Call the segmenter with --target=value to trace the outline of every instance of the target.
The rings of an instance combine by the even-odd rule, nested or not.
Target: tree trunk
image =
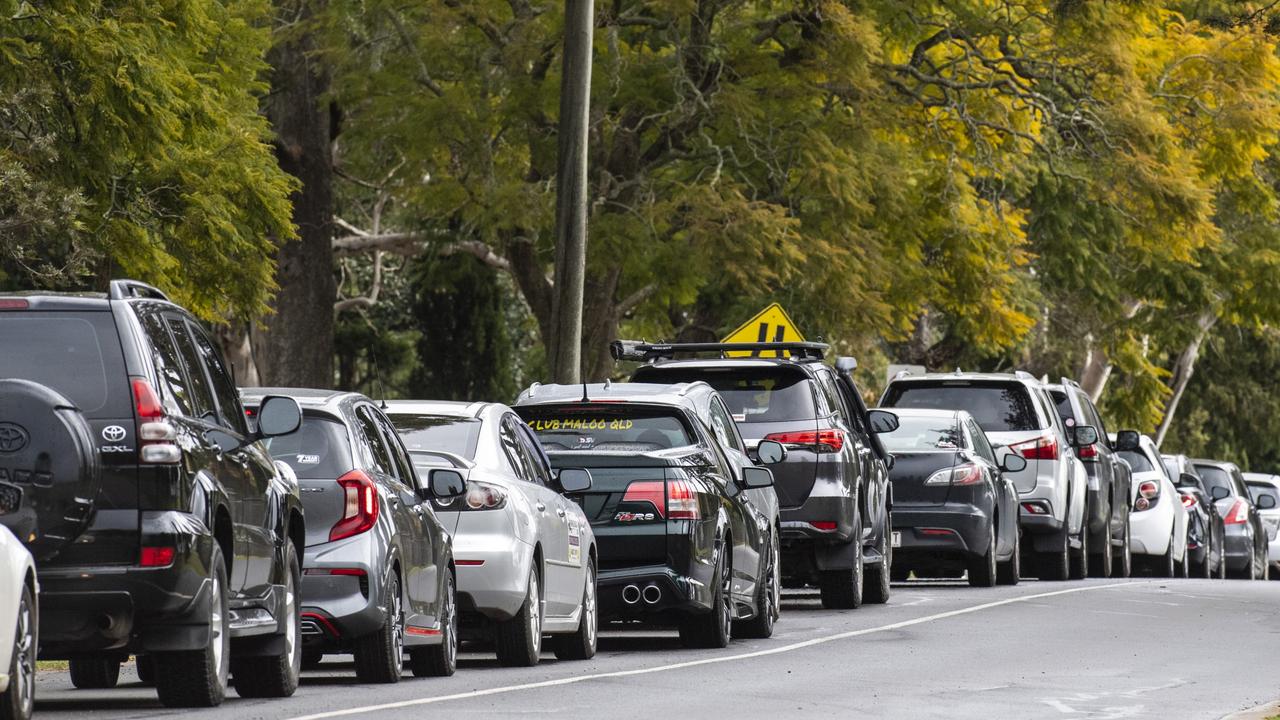
[[[1113,366],[1106,354],[1097,344],[1093,335],[1089,334],[1086,339],[1087,351],[1084,366],[1080,374],[1080,383],[1082,388],[1089,396],[1093,402],[1097,403],[1112,372]]]
[[[1196,335],[1180,355],[1174,367],[1172,393],[1166,404],[1163,417],[1156,434],[1155,441],[1157,447],[1161,446],[1175,415],[1180,400],[1194,372],[1195,366],[1201,346],[1218,319],[1216,310],[1210,309],[1204,311],[1198,319],[1197,324],[1198,330]]]
[[[332,129],[329,109],[322,104],[329,85],[329,72],[313,58],[314,39],[308,32],[281,37],[269,54],[272,91],[264,106],[276,134],[276,154],[281,168],[301,181],[301,189],[293,195],[293,220],[299,230],[299,240],[282,245],[277,254],[277,281],[280,288],[272,304],[274,312],[253,329],[253,350],[263,384],[327,388],[333,385],[334,302],[336,290],[332,244],[333,173],[331,149]],[[290,20],[290,31],[313,17],[313,0],[287,0],[277,3],[277,14]]]

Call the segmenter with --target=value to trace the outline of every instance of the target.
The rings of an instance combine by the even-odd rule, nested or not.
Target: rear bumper
[[[810,496],[801,507],[780,510],[780,534],[785,545],[806,542],[828,544],[839,544],[848,543],[852,538],[857,509],[854,500],[848,497],[824,496]],[[835,523],[834,529],[820,529],[812,523]]]
[[[1156,506],[1143,511],[1132,512],[1130,516],[1131,544],[1131,553],[1144,555],[1161,556],[1168,552],[1173,532],[1173,509],[1169,498],[1161,497]]]
[[[908,559],[913,556],[946,555],[959,555],[967,557],[981,556],[986,553],[990,535],[991,518],[978,507],[966,504],[946,504],[924,508],[900,504],[893,509],[893,530],[900,533],[901,545],[894,551],[897,556]]]
[[[609,619],[638,619],[673,612],[686,614],[708,612],[712,609],[712,590],[705,581],[679,573],[667,566],[652,566],[600,571],[597,586],[601,615]]]
[[[117,651],[123,654],[140,651],[154,652],[198,649],[209,645],[208,621],[211,599],[210,567],[214,544],[210,530],[197,517],[177,511],[141,512],[141,545],[175,547],[175,559],[169,567],[145,568],[140,566],[44,567],[40,569],[40,659],[63,659],[80,654]]]
[[[383,595],[384,572],[387,566],[385,555],[378,547],[377,535],[366,533],[339,541],[310,546],[305,550],[301,588],[303,623],[303,645],[309,649],[334,649],[344,646],[351,640],[374,632],[383,625],[385,617],[380,601]],[[364,576],[317,574],[337,569],[362,571]]]
[[[454,540],[454,554],[457,567],[457,586],[459,607],[466,613],[478,613],[492,620],[501,621],[513,617],[525,602],[533,556],[533,547],[513,537],[500,535],[473,533],[459,533]]]

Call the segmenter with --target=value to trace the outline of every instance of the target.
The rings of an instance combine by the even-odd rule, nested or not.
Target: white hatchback
[[[1130,516],[1131,548],[1136,563],[1148,566],[1157,577],[1187,576],[1189,572],[1188,543],[1188,514],[1174,483],[1168,476],[1158,450],[1150,437],[1142,435],[1137,449],[1121,450],[1118,454],[1131,466],[1133,504]]]
[[[0,718],[16,720],[29,720],[33,712],[35,684],[37,637],[37,607],[38,587],[33,559],[25,546],[5,527],[0,524]]]

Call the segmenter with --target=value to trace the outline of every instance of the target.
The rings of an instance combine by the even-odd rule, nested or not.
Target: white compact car
[[[437,515],[447,528],[455,528],[453,542],[463,637],[492,637],[501,664],[526,667],[538,663],[544,633],[549,636],[558,659],[589,659],[596,651],[599,611],[596,592],[597,560],[594,534],[582,509],[568,495],[590,489],[590,473],[581,469],[553,470],[535,435],[511,409],[502,404],[393,401],[384,410],[401,435],[420,473],[432,468],[453,467],[467,476],[467,492],[460,498],[436,504]]]
[[[1280,475],[1260,473],[1242,473],[1254,504],[1262,518],[1268,537],[1269,547],[1270,579],[1280,580]]]
[[[32,715],[34,703],[37,639],[37,607],[38,587],[33,559],[24,545],[4,526],[0,526],[0,720],[28,720]]]
[[[1158,449],[1150,437],[1142,435],[1137,449],[1119,451],[1119,455],[1130,464],[1132,472],[1132,491],[1134,504],[1130,513],[1131,549],[1136,563],[1146,565],[1158,577],[1187,576],[1189,572],[1188,543],[1188,514],[1174,483],[1167,474]]]

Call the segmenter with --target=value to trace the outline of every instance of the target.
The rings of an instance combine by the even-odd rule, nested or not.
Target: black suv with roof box
[[[300,664],[298,592],[304,525],[297,481],[280,471],[259,439],[294,432],[301,424],[301,410],[291,398],[270,398],[262,405],[258,430],[250,432],[231,376],[217,348],[193,316],[152,287],[131,281],[112,281],[108,295],[0,294],[0,425],[21,441],[0,446],[0,480],[18,500],[16,507],[0,508],[0,521],[28,544],[37,560],[40,579],[39,658],[70,660],[71,679],[78,688],[115,686],[123,659],[138,654],[140,674],[155,683],[161,701],[168,706],[212,706],[222,702],[230,673],[240,696],[290,696],[297,687]]]
[[[825,608],[855,608],[865,602],[884,603],[890,595],[891,539],[891,492],[887,471],[892,462],[872,428],[866,405],[851,374],[857,363],[851,358],[838,358],[833,369],[822,361],[829,346],[819,343],[709,343],[652,344],[618,341],[610,347],[615,359],[645,362],[633,373],[632,382],[663,383],[705,381],[717,390],[726,402],[750,450],[763,440],[778,441],[788,449],[786,460],[772,467],[781,510],[782,574],[788,585],[817,584]]]

